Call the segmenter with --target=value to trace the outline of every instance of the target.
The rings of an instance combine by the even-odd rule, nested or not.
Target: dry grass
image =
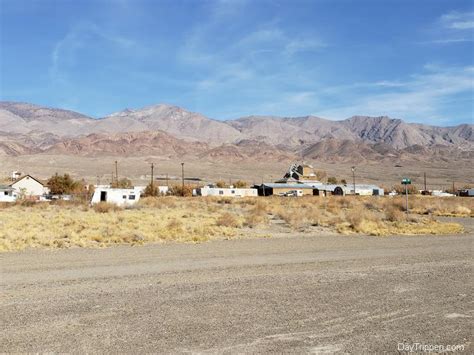
[[[270,220],[280,220],[290,234],[294,230],[302,232],[316,233],[313,227],[326,228],[345,234],[359,233],[379,236],[397,234],[448,234],[462,232],[462,226],[455,223],[441,223],[434,220],[435,216],[473,216],[474,199],[458,198],[410,197],[410,208],[413,213],[406,217],[403,198],[347,197],[324,197],[282,198],[278,197],[233,199],[229,198],[185,198],[168,196],[143,199],[131,208],[121,208],[106,204],[99,204],[91,208],[85,204],[71,203],[32,203],[0,204],[0,251],[19,250],[30,248],[104,247],[119,244],[136,244],[169,242],[199,242],[216,239],[251,236],[256,235],[252,230],[260,230],[271,235],[274,227],[270,224]]]

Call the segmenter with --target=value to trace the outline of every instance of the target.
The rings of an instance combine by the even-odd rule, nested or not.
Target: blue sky
[[[450,0],[295,0],[291,1],[269,0],[174,1],[154,0],[27,0],[0,0],[0,100],[23,101],[75,110],[97,118],[127,108],[138,108],[160,103],[174,104],[220,120],[255,114],[262,115],[299,116],[311,114],[332,119],[342,119],[355,115],[384,115],[427,124],[448,125],[473,122],[474,34],[474,10],[472,1]]]

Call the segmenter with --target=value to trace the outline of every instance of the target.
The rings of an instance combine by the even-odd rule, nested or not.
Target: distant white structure
[[[354,192],[358,195],[365,196],[384,196],[384,189],[383,189],[376,185],[375,185],[356,184],[355,187],[356,191]],[[350,187],[350,193],[354,195],[353,185],[352,187],[350,184],[345,186]]]
[[[452,197],[456,196],[456,195],[442,191],[443,190],[432,190],[431,193],[432,196],[441,197]]]
[[[27,198],[39,198],[39,197],[49,193],[49,188],[42,183],[42,182],[35,178],[30,175],[25,175],[18,179],[10,185],[15,191],[17,195]]]
[[[17,171],[13,171],[11,174],[11,180],[14,181],[20,178],[22,174],[20,173],[22,172]]]
[[[258,197],[258,190],[254,188],[221,188],[210,186],[206,186],[204,187],[195,189],[193,195],[200,196],[210,196],[231,197]]]
[[[0,185],[0,202],[15,202],[17,198],[17,194],[14,189],[10,186]]]
[[[137,203],[140,197],[142,191],[142,187],[128,188],[112,188],[108,186],[98,185],[95,190],[90,204],[96,204],[101,202],[105,202],[115,204],[121,206],[133,205]]]

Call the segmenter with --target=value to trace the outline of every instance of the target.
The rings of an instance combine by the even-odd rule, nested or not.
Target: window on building
[[[135,200],[135,195],[129,195],[129,200]]]
[[[224,193],[223,189],[222,191],[221,189],[219,192],[220,195],[223,195]]]
[[[8,195],[8,191],[4,191],[4,195]]]
[[[235,194],[235,190],[231,190],[231,193],[234,194]]]
[[[128,197],[125,195],[123,195],[123,199],[126,199]]]

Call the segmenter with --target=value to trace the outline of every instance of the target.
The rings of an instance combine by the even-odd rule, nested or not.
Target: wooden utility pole
[[[184,162],[181,163],[182,169],[182,196],[184,196]]]
[[[115,161],[115,175],[116,181],[118,184],[118,163],[119,162]]]
[[[153,191],[154,181],[154,165],[155,164],[151,163],[151,185]]]
[[[424,172],[424,191],[427,191],[426,176],[426,172]]]

